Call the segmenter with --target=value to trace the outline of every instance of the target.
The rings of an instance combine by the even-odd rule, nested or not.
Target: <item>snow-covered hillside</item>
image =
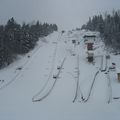
[[[120,94],[120,84],[117,79],[117,74],[115,70],[114,71],[108,70],[112,63],[116,63],[117,68],[120,68],[120,62],[119,64],[120,55],[116,56],[110,53],[110,59],[106,59],[106,55],[108,52],[105,48],[98,35],[97,39],[94,44],[94,54],[95,58],[93,63],[88,63],[87,59],[87,51],[86,46],[84,42],[83,36],[87,34],[93,34],[92,32],[78,31],[74,31],[72,32],[67,32],[62,34],[61,32],[55,32],[47,37],[39,40],[38,44],[34,50],[24,56],[18,56],[18,60],[12,64],[8,67],[0,70],[0,120],[63,120],[119,120],[120,118],[119,112],[120,108],[119,100]],[[77,40],[80,44],[73,45],[71,40]]]

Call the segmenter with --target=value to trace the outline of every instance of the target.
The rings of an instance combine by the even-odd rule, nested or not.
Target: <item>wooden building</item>
[[[120,83],[120,69],[117,69],[117,78]]]
[[[84,41],[87,46],[87,50],[93,50],[93,47],[96,36],[94,35],[85,35],[84,37]]]
[[[95,43],[89,42],[91,43],[87,43],[87,50],[93,50],[93,44]]]
[[[117,73],[119,83],[120,81],[120,71],[119,73]]]

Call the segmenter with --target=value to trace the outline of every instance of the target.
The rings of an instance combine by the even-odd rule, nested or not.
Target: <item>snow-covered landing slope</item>
[[[74,31],[69,37],[67,33],[62,34],[56,32],[43,39],[41,39],[36,48],[28,54],[8,67],[0,71],[0,78],[5,81],[0,85],[1,87],[8,83],[8,86],[0,89],[0,120],[34,120],[38,119],[43,120],[102,120],[120,120],[119,112],[120,108],[119,102],[111,102],[109,105],[107,102],[109,94],[108,87],[108,83],[106,77],[104,73],[99,74],[96,78],[93,88],[91,92],[90,98],[87,102],[81,101],[80,90],[81,90],[85,99],[87,98],[95,73],[98,71],[101,63],[101,59],[95,59],[95,65],[88,63],[86,59],[86,53],[82,37],[85,33],[81,31]],[[39,102],[32,102],[32,99],[35,95],[35,99],[38,99],[45,95],[50,89],[56,79],[53,78],[53,75],[55,75],[60,71],[56,68],[60,66],[64,58],[66,57],[58,78],[56,82],[54,87],[50,93],[46,98]],[[79,85],[80,89],[78,89],[78,95],[77,99],[73,104],[73,100],[75,96],[78,77],[78,63],[79,65]],[[81,40],[81,44],[76,46],[77,47],[73,46],[71,40],[77,38],[80,42]],[[23,68],[20,70],[15,70],[19,67]],[[12,83],[10,85],[9,83],[12,79]],[[41,94],[37,94],[42,90]],[[79,64],[78,61],[78,54],[79,56]],[[27,57],[29,54],[30,58]],[[42,88],[45,86],[45,89]]]

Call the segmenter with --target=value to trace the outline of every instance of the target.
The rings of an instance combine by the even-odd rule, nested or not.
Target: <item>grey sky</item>
[[[88,20],[89,16],[92,16],[96,14],[102,13],[105,11],[112,11],[114,7],[114,9],[116,9],[120,8],[120,0],[0,0],[0,23],[4,23],[11,17],[15,17],[15,18],[18,22],[22,22],[24,21],[29,22],[35,20],[39,20],[42,22],[57,23],[61,30],[62,29],[70,29],[81,26],[84,23]]]

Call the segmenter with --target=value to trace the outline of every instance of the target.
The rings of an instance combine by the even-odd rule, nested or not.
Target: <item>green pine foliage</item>
[[[42,37],[46,36],[50,34],[54,31],[57,31],[58,29],[56,24],[50,24],[46,23],[42,24],[38,21],[32,25],[30,24],[23,23],[22,25],[18,24],[14,19],[15,18],[10,18],[12,19],[9,19],[6,25],[0,25],[0,68],[4,67],[8,65],[12,62],[13,62],[17,55],[19,54],[23,54],[27,53],[35,47],[36,43],[39,39],[41,37]]]
[[[112,14],[105,13],[104,17],[103,15],[96,15],[91,18],[89,18],[89,22],[88,20],[87,24],[83,25],[82,28],[83,29],[85,29],[93,31],[99,31],[101,34],[101,38],[102,36],[106,45],[113,48],[117,50],[120,50],[120,10],[116,11],[113,11]]]

